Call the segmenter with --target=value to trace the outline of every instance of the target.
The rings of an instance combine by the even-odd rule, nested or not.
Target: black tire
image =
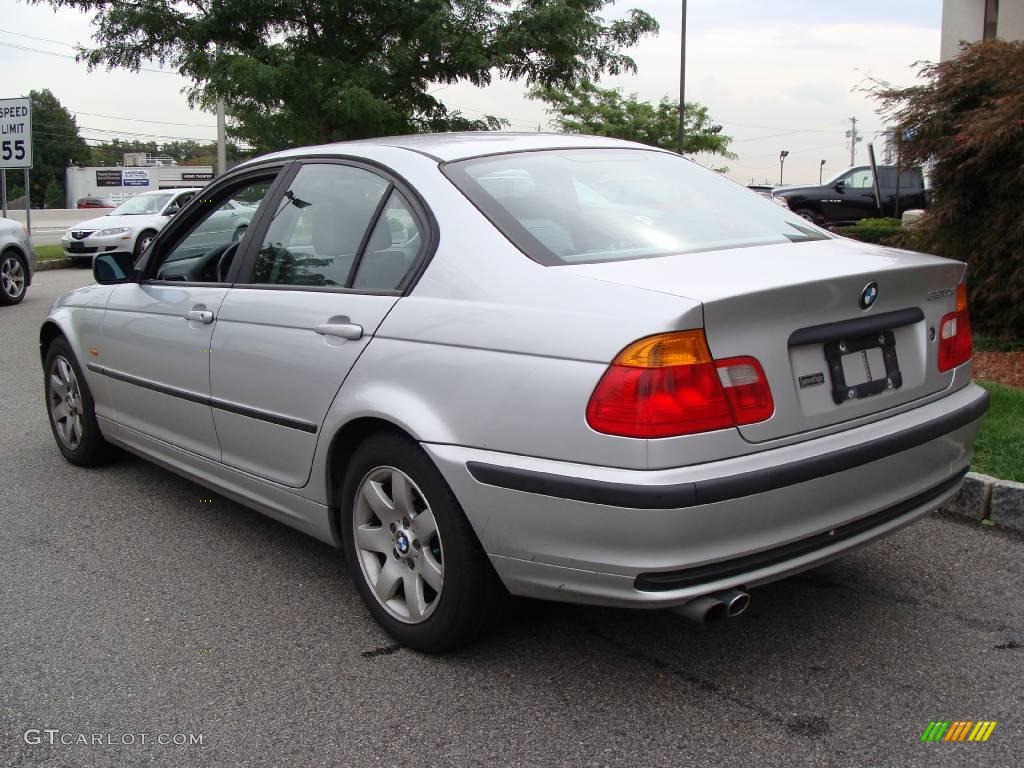
[[[52,342],[47,350],[44,363],[44,388],[47,413],[52,433],[59,449],[70,463],[84,467],[98,466],[112,460],[117,450],[103,438],[96,420],[94,402],[81,369],[70,346],[65,338],[59,337]],[[74,375],[78,393],[75,399],[75,412],[81,433],[77,444],[71,444],[62,436],[63,428],[54,409],[55,398],[62,399],[53,379],[58,361],[66,361]]]
[[[824,226],[825,224],[823,216],[809,209],[799,209],[794,211],[795,214],[813,223],[818,226]]]
[[[136,263],[157,233],[152,230],[144,230],[137,237],[133,251],[133,259]]]
[[[427,455],[411,440],[395,434],[381,433],[368,437],[355,451],[343,477],[340,521],[345,559],[357,589],[375,620],[402,645],[426,653],[440,653],[468,644],[493,624],[507,595],[451,490]],[[443,582],[430,613],[418,623],[408,623],[395,617],[376,596],[360,558],[376,556],[355,546],[354,523],[357,497],[365,479],[373,473],[394,468],[408,476],[432,513],[439,539],[437,550],[443,557]],[[387,567],[389,557],[394,557],[395,563],[404,563],[395,549],[380,562],[380,567]],[[383,522],[380,528],[385,537],[392,535],[385,532]],[[406,547],[411,558],[414,554],[413,549]]]
[[[20,303],[27,292],[29,277],[26,262],[20,253],[13,249],[9,249],[0,254],[0,305],[8,306]]]

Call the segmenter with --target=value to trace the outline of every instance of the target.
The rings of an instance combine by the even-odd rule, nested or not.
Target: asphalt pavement
[[[474,766],[1020,766],[1024,745],[1024,537],[936,515],[815,571],[752,591],[752,606],[743,617],[706,628],[666,612],[636,612],[519,601],[496,633],[466,651],[432,658],[399,647],[371,621],[334,550],[140,459],[126,456],[110,467],[85,471],[65,463],[52,440],[44,410],[36,331],[56,295],[92,279],[87,269],[40,272],[22,305],[0,310],[0,766]],[[934,720],[998,721],[986,743],[921,743],[923,729]]]

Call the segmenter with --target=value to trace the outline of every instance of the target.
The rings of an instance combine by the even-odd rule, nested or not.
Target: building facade
[[[961,41],[970,42],[992,39],[1024,40],[1024,0],[943,0],[940,59],[944,61],[958,55]]]
[[[215,177],[211,166],[154,165],[150,166],[137,166],[126,164],[125,166],[109,167],[83,167],[71,166],[66,169],[66,208],[76,208],[78,200],[88,197],[98,198],[110,206],[117,206],[136,194],[155,190],[205,186]]]

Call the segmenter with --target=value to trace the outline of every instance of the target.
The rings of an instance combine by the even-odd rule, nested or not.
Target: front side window
[[[309,164],[301,167],[276,210],[255,262],[250,283],[339,288],[346,287],[357,256],[369,229],[390,186],[386,180],[365,169],[335,164]]]
[[[846,186],[857,189],[872,188],[872,173],[870,169],[862,169],[853,172],[846,178],[845,182]]]
[[[442,168],[447,176],[521,250],[540,264],[555,265],[634,259],[752,245],[827,239],[827,234],[771,202],[750,194],[745,188],[674,154],[630,149],[576,149],[500,155],[449,163]]]
[[[164,280],[184,280],[192,282],[221,282],[256,213],[259,203],[268,192],[273,177],[250,181],[231,191],[227,198],[205,199],[200,201],[201,218],[193,224],[187,235],[173,245],[156,270],[154,278]]]

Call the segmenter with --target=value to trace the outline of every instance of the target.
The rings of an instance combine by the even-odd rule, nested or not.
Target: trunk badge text
[[[813,386],[821,385],[825,383],[824,372],[819,372],[813,374],[800,376],[798,380],[800,389],[807,388]]]
[[[954,295],[957,290],[954,288],[943,288],[939,289],[930,290],[927,295],[927,300],[932,301]]]

